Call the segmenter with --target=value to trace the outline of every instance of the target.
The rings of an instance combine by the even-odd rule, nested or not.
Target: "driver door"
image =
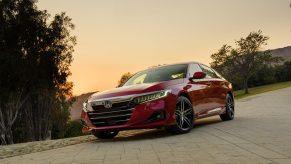
[[[199,117],[200,116],[204,114],[209,108],[209,104],[208,106],[209,100],[209,95],[211,90],[211,86],[208,80],[204,78],[205,79],[193,79],[191,82],[190,79],[188,83],[187,84],[188,92],[190,96],[193,107],[195,112],[195,116]],[[198,64],[193,64],[195,63],[191,64],[190,63],[188,70],[188,77],[193,77],[194,73],[197,72],[203,72],[201,68]]]

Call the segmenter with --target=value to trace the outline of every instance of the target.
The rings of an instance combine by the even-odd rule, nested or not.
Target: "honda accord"
[[[105,91],[96,93],[89,97],[87,101],[83,103],[83,108],[81,116],[84,125],[83,132],[90,132],[95,136],[101,139],[106,139],[115,137],[121,130],[152,128],[164,128],[175,134],[187,133],[194,127],[195,120],[211,116],[219,115],[223,121],[234,119],[234,99],[232,85],[213,69],[203,64],[194,62],[167,65],[152,68],[136,73],[130,78],[120,87]]]

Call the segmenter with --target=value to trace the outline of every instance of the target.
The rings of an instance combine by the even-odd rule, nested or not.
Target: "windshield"
[[[179,65],[174,65],[159,67],[150,69],[143,71],[137,73],[128,80],[123,86],[127,86],[137,84],[150,83],[166,81],[184,78],[186,77],[187,68],[187,64],[177,64]]]

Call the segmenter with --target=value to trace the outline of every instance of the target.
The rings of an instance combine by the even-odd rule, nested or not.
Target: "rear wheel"
[[[92,134],[96,137],[100,139],[111,139],[118,135],[119,131],[104,132],[102,132],[92,131]]]
[[[220,115],[220,118],[224,121],[232,120],[234,117],[234,102],[233,97],[229,94],[227,94],[226,101],[226,111],[225,113]]]
[[[185,96],[181,96],[177,99],[175,115],[176,120],[176,124],[169,127],[170,132],[174,133],[175,134],[181,134],[189,132],[193,127],[193,117],[194,119],[193,109],[192,105],[188,98],[184,97]]]

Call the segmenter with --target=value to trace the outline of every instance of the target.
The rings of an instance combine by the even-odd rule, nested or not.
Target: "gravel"
[[[38,152],[47,150],[59,148],[71,145],[73,145],[90,141],[97,139],[93,136],[91,135],[88,135],[84,136],[69,138],[53,140],[40,141],[32,142],[21,143],[17,144],[1,146],[0,144],[0,159],[16,156],[21,155]]]

